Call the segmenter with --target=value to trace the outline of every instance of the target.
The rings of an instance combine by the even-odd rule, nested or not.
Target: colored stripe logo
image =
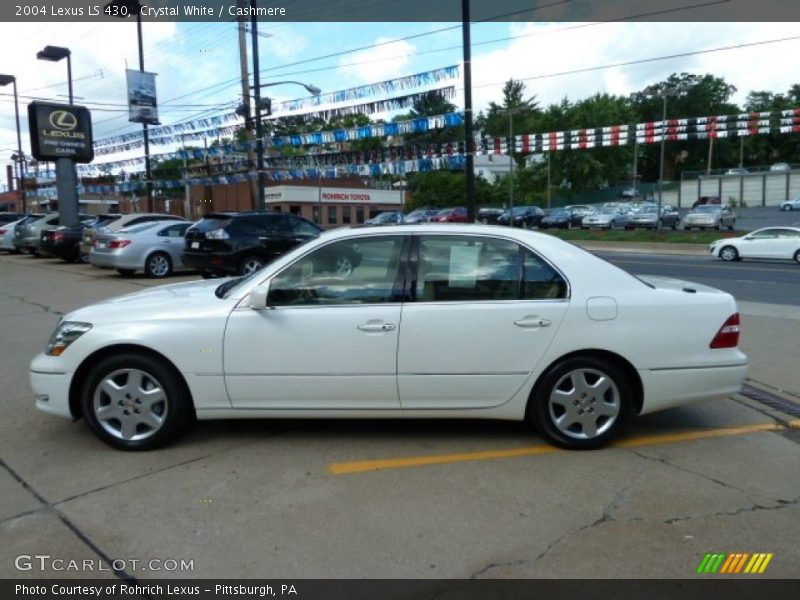
[[[707,553],[696,570],[697,574],[762,574],[773,557],[773,553]]]

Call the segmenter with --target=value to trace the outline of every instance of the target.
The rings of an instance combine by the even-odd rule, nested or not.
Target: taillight
[[[113,240],[109,242],[109,249],[120,249],[130,245],[133,241],[124,239],[122,240]]]
[[[0,228],[0,235],[2,235],[6,234],[7,230],[5,229]]]
[[[728,318],[712,340],[709,346],[711,349],[728,348],[733,348],[738,346],[740,331],[740,317],[737,312]]]
[[[63,232],[54,232],[50,235],[52,236],[52,241],[57,242],[62,241],[66,238],[66,234]]]

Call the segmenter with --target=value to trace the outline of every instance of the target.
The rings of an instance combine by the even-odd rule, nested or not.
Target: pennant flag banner
[[[319,106],[359,101],[365,98],[388,94],[394,94],[416,88],[432,86],[444,81],[458,79],[460,74],[460,70],[458,64],[431,71],[428,71],[381,82],[318,95],[300,99],[273,104],[273,110],[276,117],[291,116],[283,113],[296,113],[308,109],[317,110]]]
[[[376,137],[397,136],[459,126],[463,123],[463,113],[449,113],[449,114],[425,117],[409,120],[322,132],[273,137],[269,141],[277,148],[288,146],[320,145],[345,142]],[[204,149],[188,149],[151,155],[151,160],[158,161],[173,159],[201,160],[207,157],[214,158],[243,154],[255,149],[257,141],[214,146]],[[127,159],[78,166],[78,171],[84,173],[106,171],[138,165],[144,163],[144,155]],[[169,138],[156,138],[162,141],[153,143],[178,143],[196,134],[190,134]],[[141,146],[140,142],[131,144],[128,150]]]
[[[411,89],[436,85],[436,88],[423,92],[440,91],[448,100],[454,96],[449,90],[454,88],[438,84],[460,78],[460,66],[454,65],[373,84],[333,92],[296,100],[279,103],[272,118],[279,118],[289,116],[297,116],[301,113],[324,114],[334,111],[331,116],[335,116],[335,106],[321,112],[318,107],[333,104],[351,103],[381,94],[390,94]],[[207,129],[207,135],[216,134],[216,129],[209,129],[222,126],[241,119],[240,115],[234,111],[218,116],[186,121],[172,125],[162,126],[150,129],[150,134],[154,139],[175,134],[197,132]],[[142,141],[143,132],[137,131],[94,141],[95,154],[101,148],[120,146],[133,141]],[[404,108],[411,105],[401,101],[410,95],[406,94],[381,101],[385,103],[394,100],[401,102],[399,108]],[[373,105],[371,112],[345,112],[340,114],[372,114],[394,109],[389,107],[377,111]],[[359,110],[368,111],[373,102]]]

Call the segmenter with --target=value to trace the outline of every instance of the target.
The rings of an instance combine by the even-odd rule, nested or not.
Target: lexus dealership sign
[[[85,107],[41,102],[33,102],[28,105],[28,115],[32,154],[37,160],[50,161],[65,158],[81,163],[89,163],[94,159],[91,117],[89,110]]]

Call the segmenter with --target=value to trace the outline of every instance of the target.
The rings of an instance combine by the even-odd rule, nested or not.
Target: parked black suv
[[[206,277],[216,275],[246,275],[262,267],[294,247],[319,235],[323,230],[318,225],[295,215],[274,212],[249,211],[238,213],[210,213],[186,231],[182,260],[185,266],[198,270]]]

